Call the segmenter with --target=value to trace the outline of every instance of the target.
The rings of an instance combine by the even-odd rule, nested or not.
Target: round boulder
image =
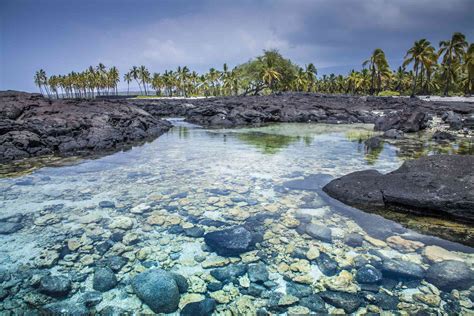
[[[93,280],[93,286],[94,290],[102,292],[105,292],[109,290],[114,288],[117,284],[118,282],[116,277],[114,273],[110,268],[106,267],[98,267],[100,268],[95,269]]]
[[[169,272],[159,269],[154,270],[149,270],[139,274],[132,279],[132,287],[137,295],[144,303],[148,305],[153,312],[158,313],[171,313],[177,311],[180,298],[180,292],[174,276]]]

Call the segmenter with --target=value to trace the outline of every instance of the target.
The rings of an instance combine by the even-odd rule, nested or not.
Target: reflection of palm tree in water
[[[189,131],[187,127],[183,127],[181,125],[178,129],[178,133],[179,139],[188,139],[189,137]]]
[[[237,135],[238,139],[261,150],[265,154],[274,154],[278,152],[282,149],[287,147],[291,144],[297,142],[302,138],[306,145],[310,145],[312,142],[312,137],[308,136],[302,137],[288,136],[286,135],[270,134],[258,132],[251,132],[249,133],[242,133]]]

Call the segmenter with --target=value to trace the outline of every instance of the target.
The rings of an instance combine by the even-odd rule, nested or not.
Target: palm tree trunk
[[[413,86],[412,95],[410,96],[414,97],[415,95],[416,89],[416,85],[418,74],[418,65],[415,65],[415,74],[413,82]]]
[[[420,79],[420,82],[421,92],[424,93],[423,78],[424,69],[424,65],[425,64],[421,63]]]
[[[371,82],[371,86],[369,94],[370,93],[372,95],[374,94],[375,76],[375,67],[376,66],[372,65]]]
[[[451,61],[449,58],[447,62],[448,64],[448,66],[446,76],[446,81],[444,93],[444,96],[448,96],[449,90],[449,79],[451,68]]]

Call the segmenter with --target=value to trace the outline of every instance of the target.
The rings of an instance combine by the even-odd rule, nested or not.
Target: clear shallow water
[[[197,226],[208,232],[218,228],[197,224],[202,219],[220,220],[230,225],[239,225],[258,214],[277,214],[279,218],[266,220],[264,240],[256,249],[240,259],[246,262],[264,262],[276,287],[266,289],[288,295],[287,287],[300,277],[310,275],[313,291],[351,289],[351,294],[361,291],[360,287],[354,293],[352,286],[358,286],[354,278],[357,268],[353,261],[372,258],[369,251],[377,251],[385,257],[402,259],[429,268],[434,257],[425,253],[428,245],[442,246],[445,257],[454,258],[472,266],[474,260],[473,249],[446,240],[447,236],[459,235],[454,239],[473,234],[472,228],[442,221],[422,221],[425,227],[409,217],[398,215],[405,226],[417,231],[407,230],[394,222],[341,205],[318,191],[288,190],[284,183],[317,173],[337,177],[354,171],[372,168],[386,173],[398,168],[405,158],[446,151],[466,150],[466,146],[437,146],[426,142],[423,134],[399,147],[388,144],[376,152],[366,153],[362,140],[374,135],[371,125],[278,124],[265,127],[228,130],[205,130],[175,120],[176,127],[151,143],[95,160],[85,160],[70,166],[40,168],[30,174],[0,179],[0,200],[1,218],[21,213],[24,228],[14,233],[0,236],[0,265],[13,272],[20,268],[42,274],[36,268],[62,274],[85,276],[74,283],[74,289],[67,301],[74,301],[83,291],[91,290],[93,266],[111,256],[118,255],[127,258],[127,263],[117,274],[120,284],[104,294],[96,310],[112,305],[131,311],[150,311],[132,292],[127,281],[135,274],[153,266],[175,271],[196,283],[187,294],[181,296],[182,304],[210,295],[218,301],[217,312],[245,306],[251,315],[259,308],[271,308],[264,294],[249,297],[246,279],[217,292],[208,291],[205,285],[213,282],[208,273],[217,266],[228,266],[231,260],[203,250],[203,238],[187,236],[176,229],[177,225],[186,229]],[[404,310],[410,311],[426,308],[442,310],[441,303],[431,306],[413,294],[441,296],[439,292],[419,283],[397,288],[381,285],[401,302]],[[10,295],[0,304],[4,310],[19,308],[35,308],[53,300],[40,301],[34,288],[26,286],[16,292],[9,288]],[[313,223],[332,229],[333,242],[326,243],[297,232],[300,214],[311,214]],[[304,257],[308,249],[326,253],[351,275],[326,276],[317,261]],[[352,247],[343,242],[349,233],[359,233],[364,241],[362,246]],[[116,232],[126,235],[122,241],[115,241],[110,249],[102,253],[100,246]],[[463,291],[458,301],[469,307],[469,291]],[[441,239],[417,234],[438,230],[437,235],[446,237]],[[366,310],[382,308],[364,301],[360,308]],[[284,311],[301,305],[295,303],[278,307]],[[385,239],[396,235],[403,235],[402,239]],[[337,311],[328,303],[328,311]]]

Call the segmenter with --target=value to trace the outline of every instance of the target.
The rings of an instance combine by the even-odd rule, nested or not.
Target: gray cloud
[[[22,18],[16,15],[26,10],[10,10],[8,21],[20,25],[6,25],[5,29],[15,31],[19,35],[7,34],[8,41],[2,44],[10,57],[8,61],[2,59],[2,66],[12,73],[2,85],[17,87],[24,81],[31,87],[31,78],[33,70],[43,67],[49,72],[63,73],[84,68],[91,64],[102,62],[108,65],[116,65],[123,72],[133,65],[144,64],[152,71],[160,72],[181,65],[187,65],[199,71],[205,71],[212,67],[221,67],[225,61],[232,66],[244,62],[261,53],[263,49],[276,48],[290,58],[301,64],[312,62],[323,72],[346,72],[353,68],[360,68],[362,61],[367,58],[373,49],[379,47],[385,50],[393,68],[399,65],[406,51],[414,41],[420,38],[428,38],[436,47],[439,40],[449,38],[454,31],[461,31],[472,41],[474,34],[474,1],[468,0],[272,0],[249,1],[208,0],[196,1],[152,1],[144,0],[139,3],[124,0],[108,4],[115,7],[109,15],[98,14],[101,8],[96,8],[92,17],[72,13],[56,12],[52,18],[41,18],[48,22],[46,26],[34,19],[40,19],[41,14],[27,16],[29,21],[36,26],[27,28],[21,33]],[[32,33],[33,29],[35,38],[44,37],[49,45],[36,45],[34,54],[14,60],[27,54],[22,42],[13,43],[14,38],[28,38]],[[49,13],[61,2],[50,2],[55,5],[47,7]],[[80,2],[74,4],[84,10],[89,8]],[[11,1],[11,6],[15,6],[17,2]],[[64,16],[64,21],[58,20]]]

